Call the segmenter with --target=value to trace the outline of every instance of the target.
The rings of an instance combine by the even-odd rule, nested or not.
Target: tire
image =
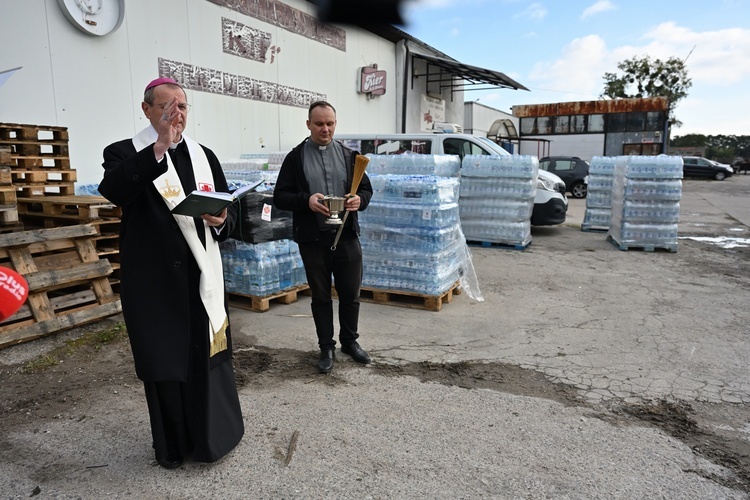
[[[577,183],[571,187],[570,191],[573,198],[581,199],[587,197],[587,185],[584,183]]]
[[[721,181],[725,179],[726,178],[726,174],[722,172],[717,172],[714,178],[719,181]]]

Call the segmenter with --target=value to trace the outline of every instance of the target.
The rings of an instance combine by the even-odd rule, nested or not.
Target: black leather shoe
[[[173,458],[159,459],[157,457],[157,461],[163,468],[170,469],[174,469],[180,467],[183,463],[183,459],[171,459]]]
[[[321,351],[318,363],[318,368],[321,373],[329,373],[332,369],[334,364],[335,356],[335,351],[332,349],[323,349]]]
[[[346,345],[342,345],[341,350],[346,354],[350,355],[353,359],[355,361],[362,364],[369,364],[371,361],[371,359],[367,352],[362,349],[356,341]]]

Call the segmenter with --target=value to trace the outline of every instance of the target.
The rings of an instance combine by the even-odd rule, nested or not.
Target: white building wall
[[[76,29],[65,19],[56,0],[3,0],[0,21],[0,71],[22,66],[0,89],[0,122],[68,127],[71,167],[77,170],[79,184],[98,183],[101,178],[102,150],[107,144],[131,136],[149,124],[140,108],[145,84],[158,76],[160,58],[212,69],[322,94],[336,107],[339,131],[362,132],[374,129],[393,132],[398,122],[396,102],[400,95],[396,74],[396,52],[393,43],[358,28],[346,27],[346,52],[204,0],[171,0],[127,1],[124,22],[115,33],[95,38]],[[220,159],[232,159],[244,153],[259,153],[290,149],[309,134],[305,124],[307,109],[187,89],[188,99],[192,106],[185,133],[214,150]],[[272,35],[272,44],[282,50],[261,62],[224,53],[222,43],[222,16]],[[387,94],[371,99],[358,92],[358,68],[375,63],[388,74]],[[315,6],[305,0],[283,0],[286,5],[314,16]]]
[[[462,126],[464,119],[464,91],[445,88],[441,90],[439,85],[434,82],[427,84],[427,72],[436,73],[440,70],[433,67],[429,70],[427,63],[421,59],[413,59],[412,54],[416,53],[436,55],[410,42],[399,44],[399,64],[404,65],[404,58],[410,70],[406,72],[405,93],[406,109],[404,130],[382,131],[386,132],[425,133],[422,128],[424,115],[424,111],[421,106],[423,96],[427,94],[430,98],[442,100],[444,107],[444,116],[436,121],[447,123],[455,123]],[[403,102],[399,106],[399,113],[404,109]],[[412,78],[412,74],[417,74],[416,78]]]
[[[519,118],[515,117],[511,114],[502,111],[473,101],[469,101],[465,103],[464,120],[464,132],[469,133],[473,135],[486,137],[493,123],[497,120],[509,119],[514,124],[517,131],[519,126]],[[506,90],[509,92],[516,92],[512,90]]]
[[[590,161],[593,156],[600,155],[604,155],[604,146],[605,134],[574,134],[571,135],[524,136],[525,141],[521,141],[520,154],[546,156],[577,156],[585,160]],[[545,139],[550,141],[548,145],[543,145],[531,139]],[[543,148],[547,148],[547,154],[542,153]]]

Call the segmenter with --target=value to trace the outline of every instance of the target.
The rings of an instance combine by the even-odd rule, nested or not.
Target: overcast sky
[[[465,92],[465,100],[476,100],[488,106],[509,112],[512,105],[597,100],[603,89],[604,72],[618,72],[617,64],[625,59],[647,56],[664,60],[674,56],[684,60],[692,83],[688,96],[677,105],[676,116],[684,125],[672,131],[672,136],[690,133],[740,135],[750,135],[750,0],[554,0],[541,1],[519,0],[404,0],[402,12],[405,20],[404,31],[461,62],[501,72],[529,88],[531,92],[500,89]]]

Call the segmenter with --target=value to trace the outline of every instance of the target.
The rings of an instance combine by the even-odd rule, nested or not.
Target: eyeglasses
[[[186,113],[190,110],[192,105],[187,103],[182,103],[177,105],[177,108],[181,111]],[[166,109],[167,104],[160,104],[148,103],[149,105],[157,107],[162,110]]]

